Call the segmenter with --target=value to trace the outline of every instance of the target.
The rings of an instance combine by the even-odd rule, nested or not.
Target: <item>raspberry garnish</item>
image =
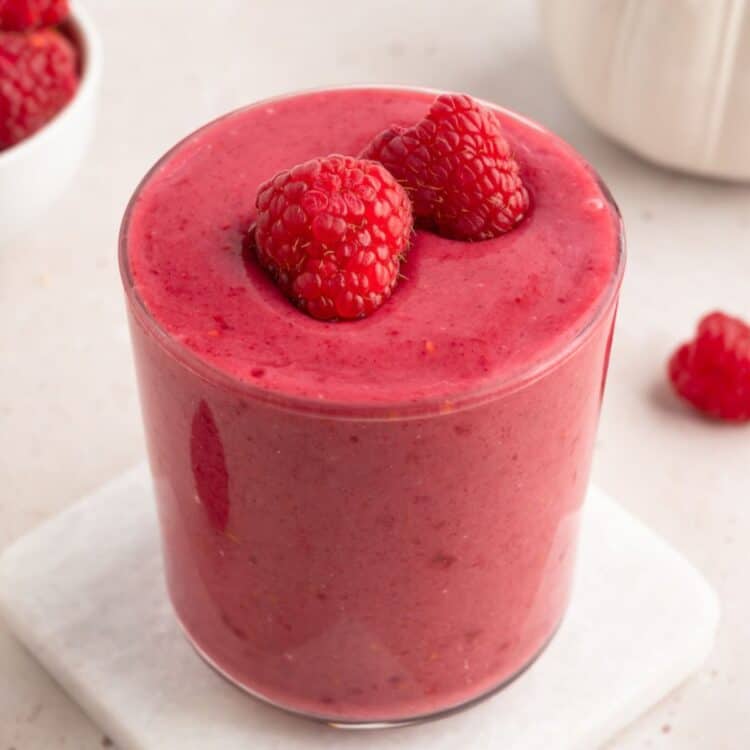
[[[0,29],[10,31],[25,31],[59,24],[69,16],[69,7],[68,0],[0,0]]]
[[[310,316],[323,320],[360,318],[371,314],[389,297],[397,282],[401,260],[408,247],[412,228],[412,211],[407,193],[381,164],[346,156],[333,155],[315,159],[281,172],[260,186],[256,202],[258,214],[254,230],[254,243],[259,262],[272,276],[285,294]]]
[[[77,88],[78,82],[76,51],[70,41],[56,30],[43,30],[25,34],[14,32],[0,32],[0,149],[11,146],[36,132],[57,114],[72,98]]]
[[[673,355],[669,362],[668,371],[670,379],[677,392],[699,410],[712,417],[730,421],[750,421],[750,327],[741,320],[716,311],[703,318],[700,323],[694,340],[681,346]]]
[[[408,128],[393,126],[379,134],[363,151],[362,157],[379,161],[406,187],[413,201],[415,216],[448,238],[473,241],[492,238],[509,231],[524,217],[529,205],[529,195],[520,178],[518,165],[512,156],[495,114],[465,95],[446,94],[438,97],[423,120]]]

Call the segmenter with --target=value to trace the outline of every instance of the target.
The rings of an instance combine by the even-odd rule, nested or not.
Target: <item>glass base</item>
[[[400,719],[385,720],[343,720],[301,711],[270,699],[260,693],[248,688],[240,683],[215,663],[213,659],[196,643],[182,623],[179,624],[187,640],[203,661],[225,680],[251,697],[275,708],[296,716],[325,724],[333,728],[351,730],[362,730],[383,729],[404,727],[444,718],[472,707],[504,690],[529,670],[545,651],[559,630],[559,624],[550,637],[526,664],[515,673],[487,691],[474,698],[451,707],[433,712]]]

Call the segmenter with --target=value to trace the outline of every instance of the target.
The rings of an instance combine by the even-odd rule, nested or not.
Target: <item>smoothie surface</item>
[[[497,112],[533,202],[528,216],[510,233],[492,240],[469,243],[445,239],[426,231],[417,230],[400,282],[389,301],[369,318],[352,322],[323,323],[298,312],[243,249],[246,232],[255,215],[255,197],[259,184],[279,171],[314,157],[337,153],[357,155],[372,137],[390,124],[411,125],[425,115],[435,95],[426,92],[369,88],[322,91],[261,103],[218,120],[184,141],[155,168],[133,202],[127,225],[124,248],[134,288],[158,326],[208,364],[237,379],[278,394],[352,404],[408,403],[430,398],[451,400],[489,388],[530,371],[561,351],[589,324],[597,309],[611,293],[619,257],[619,219],[590,169],[571,148],[553,135],[507,113]]]

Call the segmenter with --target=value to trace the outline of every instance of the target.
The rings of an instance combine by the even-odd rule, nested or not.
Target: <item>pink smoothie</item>
[[[150,173],[134,198],[123,226],[122,258],[150,456],[158,496],[170,595],[188,636],[209,661],[241,686],[283,707],[340,722],[402,721],[458,707],[503,685],[528,665],[554,634],[567,605],[581,503],[585,493],[622,264],[619,217],[594,174],[574,151],[551,134],[506,112],[498,112],[532,197],[532,212],[512,233],[471,245],[418,231],[394,296],[368,320],[326,324],[307,317],[285,300],[243,248],[259,183],[283,168],[326,153],[357,154],[372,136],[392,123],[411,124],[423,115],[434,96],[424,92],[367,88],[318,92],[267,102],[227,116],[183,141]]]

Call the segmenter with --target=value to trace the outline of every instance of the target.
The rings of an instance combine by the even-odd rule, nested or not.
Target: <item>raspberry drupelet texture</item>
[[[323,320],[360,318],[370,315],[389,297],[397,282],[401,260],[409,245],[413,221],[410,201],[405,191],[383,166],[377,163],[346,156],[334,155],[315,159],[281,172],[260,186],[256,202],[258,213],[254,228],[254,245],[259,262],[269,272],[285,294],[310,316]]]
[[[741,320],[715,311],[702,319],[699,325],[696,338],[680,347],[671,358],[668,367],[669,377],[677,393],[703,413],[719,419],[731,421],[750,421],[750,327]]]
[[[68,0],[0,0],[0,29],[8,31],[25,31],[45,27],[54,26],[65,20],[70,13]]]
[[[55,30],[42,30],[26,34],[14,32],[0,32],[0,149],[10,147],[36,132],[50,120],[72,99],[78,86],[77,55],[74,47],[68,39]]]
[[[501,131],[500,123],[492,112],[465,95],[446,94],[438,97],[425,118],[411,128],[392,126],[378,135],[362,152],[362,157],[379,161],[405,186],[413,202],[415,217],[446,237],[471,241],[493,238],[509,231],[522,220],[529,207],[529,195],[521,179],[518,166]]]

